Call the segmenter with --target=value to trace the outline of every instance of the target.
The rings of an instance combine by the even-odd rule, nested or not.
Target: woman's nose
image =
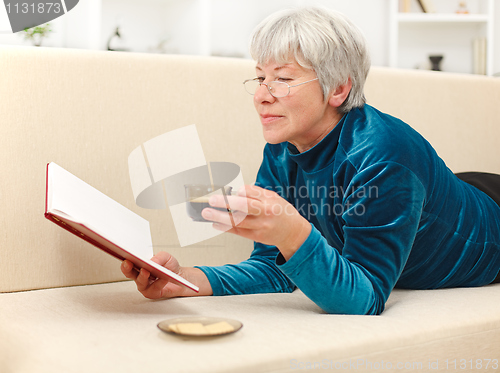
[[[272,102],[276,99],[275,98],[270,92],[267,85],[268,84],[262,83],[257,89],[254,95],[254,100],[258,102],[263,102],[265,101]]]

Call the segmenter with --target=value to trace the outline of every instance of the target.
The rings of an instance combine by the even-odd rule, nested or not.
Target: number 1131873
[[[57,14],[62,12],[61,3],[55,3],[51,2],[43,3],[36,3],[38,4],[32,3],[6,3],[7,13],[12,14],[10,13],[23,14],[39,14],[50,13]]]
[[[490,370],[494,371],[498,370],[499,366],[499,359],[456,359],[450,360],[452,359],[447,359],[443,361],[447,370],[465,370],[469,371],[478,370]]]

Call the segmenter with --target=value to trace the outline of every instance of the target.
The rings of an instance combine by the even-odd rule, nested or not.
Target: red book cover
[[[45,217],[62,228],[122,261],[126,259],[133,263],[137,270],[143,268],[149,271],[153,277],[168,279],[198,292],[199,288],[175,273],[150,260],[153,255],[151,239],[148,222],[54,163],[48,163],[46,174],[46,190]]]

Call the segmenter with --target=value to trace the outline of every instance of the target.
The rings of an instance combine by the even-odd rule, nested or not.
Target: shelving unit
[[[302,0],[281,0],[270,3],[266,0],[239,1],[229,0],[86,0],[79,3],[72,16],[70,11],[65,17],[65,32],[72,40],[72,48],[76,39],[78,48],[105,49],[107,40],[118,25],[123,35],[123,46],[135,52],[149,52],[164,39],[167,53],[177,53],[184,54],[241,56],[247,53],[248,36],[257,22],[270,11],[299,4]],[[84,34],[81,30],[88,30]]]
[[[305,0],[276,0],[272,2],[265,0],[240,1],[230,0],[87,0],[80,1],[72,19],[71,12],[66,15],[66,31],[69,35],[82,34],[82,30],[90,30],[77,47],[96,49],[104,49],[106,41],[117,26],[121,26],[125,44],[131,50],[137,52],[148,52],[162,40],[166,40],[167,53],[248,57],[248,36],[257,23],[270,13],[283,8],[305,5]],[[85,25],[80,19],[85,19]]]
[[[211,0],[185,0],[181,1],[169,0],[90,0],[100,4],[101,11],[98,18],[92,23],[98,23],[100,30],[99,35],[93,40],[92,44],[100,43],[98,49],[106,49],[106,41],[118,25],[122,35],[121,43],[123,47],[135,52],[151,52],[163,41],[165,52],[204,55],[209,55],[211,51],[211,30],[210,26],[211,14]]]
[[[494,30],[494,3],[500,0],[466,0],[471,14],[464,15],[453,14],[460,0],[433,0],[438,14],[422,13],[416,0],[412,0],[412,13],[399,13],[399,0],[358,0],[354,2],[342,2],[334,0],[181,0],[86,0],[81,2],[67,14],[51,22],[54,32],[42,44],[47,47],[60,47],[105,50],[109,38],[119,25],[123,39],[114,39],[115,47],[135,52],[225,56],[249,58],[248,47],[248,38],[256,24],[269,14],[280,9],[298,6],[315,5],[334,8],[348,15],[365,32],[375,65],[408,68],[430,68],[428,58],[429,54],[441,54],[445,56],[442,65],[444,71],[473,73],[473,39],[486,38],[487,61],[486,66],[488,76],[500,71],[499,62],[500,40],[494,40],[494,32],[500,36],[499,28]],[[0,25],[5,31],[0,30],[0,44],[17,44],[30,45],[18,34],[10,34],[6,12],[4,18],[0,18]],[[368,10],[362,14],[357,10],[359,6]]]
[[[489,21],[489,15],[483,14],[450,14],[428,13],[398,13],[397,18],[400,23],[485,23]]]
[[[444,54],[448,69],[442,70],[465,73],[472,73],[473,47],[472,40],[481,37],[486,38],[486,75],[493,75],[494,39],[494,0],[477,0],[474,4],[474,11],[469,14],[455,14],[452,6],[458,2],[448,4],[449,8],[437,13],[424,13],[420,12],[404,13],[399,12],[399,0],[390,0],[389,60],[389,66],[393,67],[414,68],[419,64],[424,63],[429,54]]]

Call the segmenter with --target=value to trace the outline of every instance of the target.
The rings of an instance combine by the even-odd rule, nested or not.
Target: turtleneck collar
[[[320,142],[305,152],[300,153],[295,146],[289,143],[287,152],[290,159],[297,163],[299,167],[309,174],[320,170],[326,167],[333,161],[335,152],[336,152],[341,131],[347,115],[344,115],[340,121],[336,125]]]

